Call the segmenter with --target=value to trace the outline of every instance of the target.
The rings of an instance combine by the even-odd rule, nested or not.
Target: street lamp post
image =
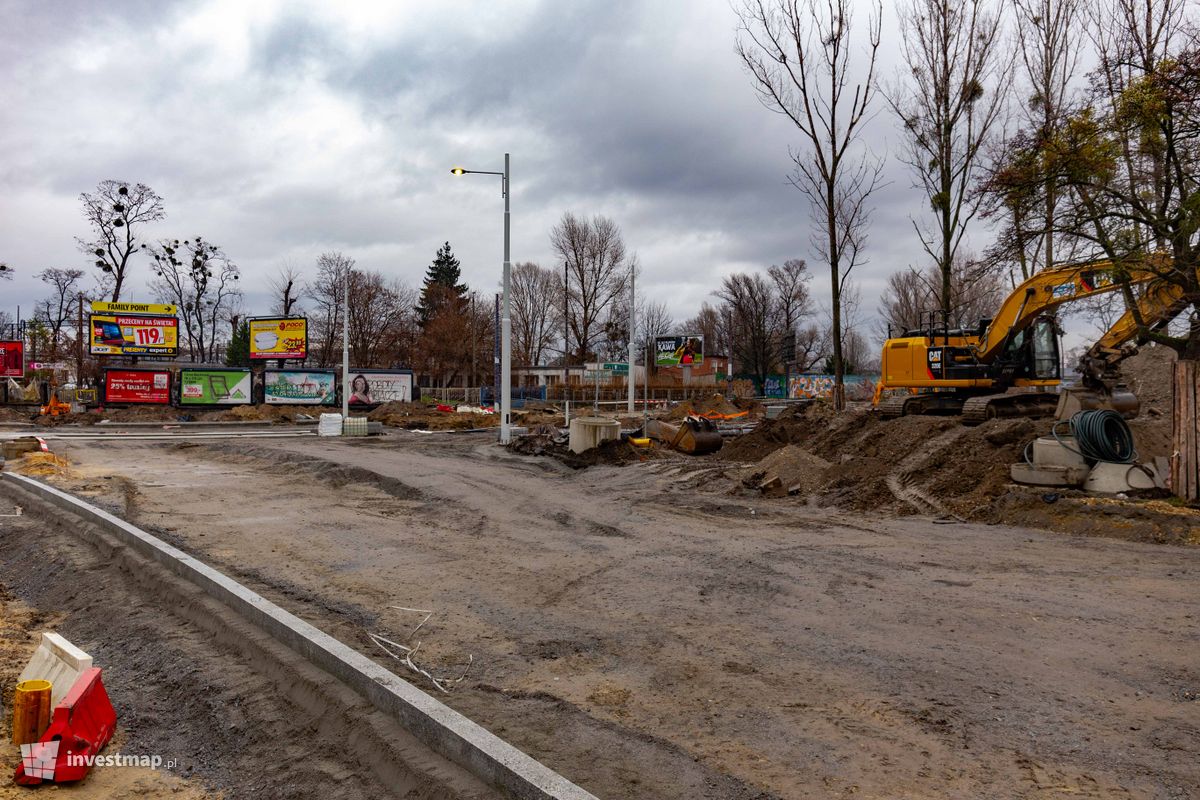
[[[343,430],[347,429],[346,424],[349,419],[349,397],[350,393],[349,372],[349,340],[348,333],[350,269],[348,265],[343,282],[343,342],[342,365],[342,408]]]
[[[511,337],[510,292],[511,272],[510,249],[510,156],[507,152],[504,157],[504,168],[503,172],[470,170],[459,167],[452,168],[451,173],[455,175],[474,174],[499,175],[502,179],[502,195],[504,199],[504,253],[503,268],[501,334],[501,411],[500,442],[507,445],[511,439]]]

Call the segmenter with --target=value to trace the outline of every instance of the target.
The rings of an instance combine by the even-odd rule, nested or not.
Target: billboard
[[[144,355],[175,356],[178,351],[178,319],[172,316],[139,316],[110,314],[92,314],[89,319],[90,337],[90,353],[97,355]]]
[[[147,315],[176,316],[178,307],[173,304],[162,304],[92,301],[90,305],[92,313],[115,315]]]
[[[23,341],[0,341],[0,377],[24,377]]]
[[[252,403],[252,372],[248,369],[183,369],[180,373],[180,405],[238,405]]]
[[[703,335],[681,335],[679,336],[660,336],[655,338],[655,346],[654,350],[655,366],[664,367],[699,365],[703,363]]]
[[[302,317],[294,318],[256,318],[248,320],[250,359],[305,359],[307,355],[307,319]]]
[[[337,405],[335,372],[329,371],[279,370],[269,370],[264,373],[264,401],[268,404],[313,405]]]
[[[106,369],[104,373],[104,403],[170,405],[170,372],[166,370],[134,369]]]
[[[414,379],[413,372],[406,370],[389,371],[385,370],[351,370],[350,375],[350,388],[349,404],[353,406],[367,406],[390,402],[411,402],[413,393]]]

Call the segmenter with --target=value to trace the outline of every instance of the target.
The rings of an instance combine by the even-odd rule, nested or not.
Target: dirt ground
[[[575,470],[552,460],[504,452],[486,435],[396,433],[382,439],[343,441],[293,439],[208,445],[103,442],[69,445],[73,475],[58,480],[81,494],[94,496],[403,674],[368,638],[370,632],[421,644],[422,664],[438,675],[466,676],[445,701],[601,797],[732,798],[1193,797],[1200,791],[1196,589],[1200,550],[995,525],[933,522],[928,515],[894,518],[760,496],[742,486],[744,464],[728,460],[667,458]],[[421,616],[395,607],[433,610],[433,616],[413,634]]]
[[[24,497],[25,515],[0,520],[0,676],[7,714],[13,682],[44,629],[56,630],[89,652],[104,671],[104,684],[118,714],[117,732],[104,754],[160,755],[164,765],[156,770],[114,766],[96,767],[78,784],[16,787],[8,781],[20,754],[7,740],[8,724],[0,751],[0,798],[33,798],[38,792],[107,800],[140,797],[219,798],[379,798],[483,800],[497,796],[473,777],[428,750],[393,721],[374,711],[357,695],[160,566],[132,554],[85,523],[61,515],[34,498]],[[109,491],[95,493],[97,501],[116,512],[131,495],[127,484],[112,478]]]
[[[47,613],[30,607],[16,598],[0,583],[0,701],[4,710],[0,717],[0,727],[5,735],[0,740],[0,800],[29,800],[37,790],[14,785],[10,779],[20,761],[19,749],[9,738],[9,716],[15,682],[37,645],[42,631],[58,629],[68,616],[61,612]],[[197,782],[183,778],[179,773],[166,770],[137,767],[95,769],[87,780],[71,787],[56,789],[54,793],[76,798],[105,798],[109,800],[123,800],[130,798],[170,796],[179,800],[218,800],[224,796],[221,792],[208,790]],[[132,752],[126,748],[127,736],[123,728],[117,734],[106,752]],[[14,526],[0,529],[6,535],[18,535]],[[12,513],[12,508],[4,508],[2,513]]]

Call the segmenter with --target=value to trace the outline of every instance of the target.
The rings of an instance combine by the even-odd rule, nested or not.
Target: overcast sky
[[[801,195],[786,182],[796,131],[759,103],[734,51],[737,17],[726,0],[431,2],[271,2],[267,0],[121,0],[109,3],[0,0],[0,258],[18,271],[17,280],[0,284],[0,308],[25,314],[46,289],[33,275],[48,266],[89,268],[73,239],[88,235],[77,196],[107,178],[146,183],[164,196],[168,217],[147,234],[182,238],[200,235],[219,244],[241,268],[248,312],[267,312],[264,283],[285,260],[309,271],[321,251],[342,250],[361,265],[417,285],[440,243],[450,240],[471,286],[490,293],[499,282],[502,242],[500,180],[486,176],[452,177],[450,166],[499,171],[505,151],[512,152],[513,260],[554,264],[547,233],[564,211],[611,216],[644,266],[640,288],[666,304],[679,322],[693,314],[725,274],[808,257],[817,298],[827,295],[827,276],[810,254],[810,220]],[[887,163],[891,185],[878,194],[867,265],[857,271],[865,314],[872,315],[886,274],[920,260],[920,248],[908,215],[927,206],[894,156]],[[865,141],[877,153],[899,149],[894,119],[880,104]],[[894,19],[886,2],[883,77],[892,81],[897,67]],[[128,300],[147,300],[145,260],[134,263]]]

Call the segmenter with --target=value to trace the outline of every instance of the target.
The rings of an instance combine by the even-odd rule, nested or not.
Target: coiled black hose
[[[1078,453],[1088,460],[1132,465],[1138,458],[1131,430],[1122,416],[1113,410],[1091,410],[1078,412],[1065,422],[1056,422],[1052,431],[1056,440],[1065,447]],[[1068,424],[1070,432],[1078,446],[1077,450],[1063,442],[1059,434],[1059,426]]]

